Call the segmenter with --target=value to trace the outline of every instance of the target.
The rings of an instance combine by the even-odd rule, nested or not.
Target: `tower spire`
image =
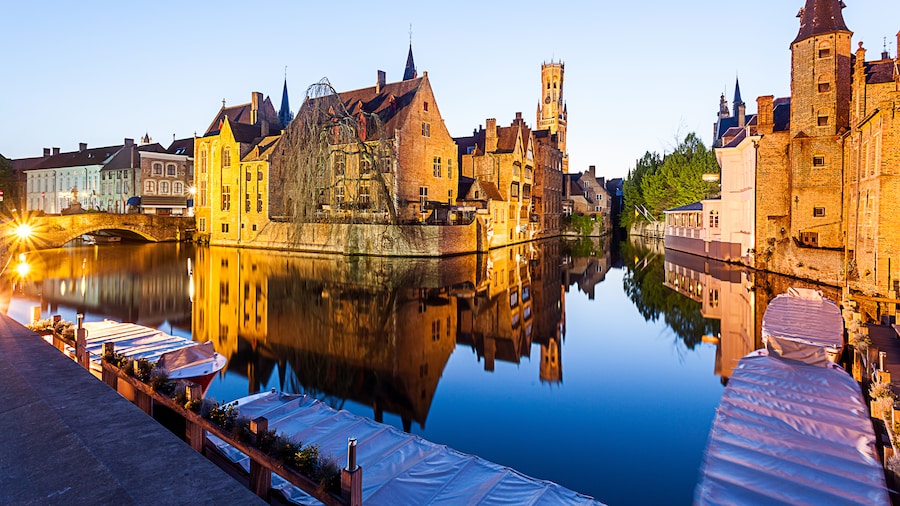
[[[281,123],[282,128],[286,128],[288,124],[292,121],[293,115],[290,109],[289,102],[286,78],[287,66],[285,66],[285,72],[283,92],[281,106],[278,115],[279,122]]]
[[[842,15],[842,10],[847,5],[841,0],[806,0],[805,7],[801,9],[797,16],[801,20],[799,32],[793,43],[796,43],[814,36],[833,32],[842,31],[849,32]]]
[[[734,109],[733,115],[736,117],[738,116],[738,109],[740,105],[745,105],[742,100],[740,91],[739,80],[736,75],[736,81],[735,88],[734,97],[732,105]]]
[[[403,81],[417,78],[417,72],[414,61],[413,57],[412,46],[412,28],[410,24],[410,33],[409,31],[410,39],[408,56],[403,77]]]

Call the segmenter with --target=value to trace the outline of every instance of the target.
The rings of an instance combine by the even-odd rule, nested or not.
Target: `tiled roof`
[[[889,59],[873,62],[868,62],[865,64],[866,80],[866,84],[878,84],[889,83],[894,81],[895,64],[894,60]]]
[[[266,160],[272,153],[276,149],[278,141],[282,138],[280,134],[278,135],[270,135],[259,140],[247,155],[243,157],[242,161],[251,161]]]
[[[204,136],[213,135],[219,131],[222,121],[227,116],[231,124],[251,124],[252,103],[247,103],[239,105],[228,107],[223,106],[210,124]],[[257,112],[258,119],[263,120],[268,118],[275,128],[274,124],[276,123],[280,126],[277,114],[269,97],[265,97],[259,105],[260,109]]]
[[[37,169],[49,169],[93,165],[101,165],[107,163],[124,145],[112,146],[87,149],[82,151],[66,152],[51,156],[32,168]]]
[[[790,97],[776,99],[773,103],[774,105],[773,118],[774,126],[773,131],[777,132],[790,130]]]
[[[732,130],[738,130],[733,134],[734,136],[724,147],[728,148],[737,146],[747,137],[747,131],[743,128],[738,129],[731,129],[726,133],[725,138],[730,136],[729,132]]]
[[[194,146],[194,141],[193,137],[177,140],[175,140],[166,150],[167,153],[171,154],[193,156]]]
[[[484,191],[488,198],[488,199],[502,201],[503,198],[495,184],[493,182],[485,181],[479,181],[479,184]]]
[[[666,210],[665,212],[670,212],[693,211],[702,211],[702,202],[699,201],[685,205],[675,208]]]
[[[392,132],[402,125],[410,109],[409,107],[425,77],[386,84],[380,91],[376,93],[376,86],[339,93],[339,97],[344,106],[351,114],[358,109],[360,103],[362,110],[368,113],[373,113],[378,115],[386,132]],[[300,110],[310,107],[317,100],[324,99],[308,99],[304,103]]]
[[[796,43],[814,36],[839,31],[849,31],[842,17],[842,8],[845,6],[843,0],[807,0],[805,8],[801,10],[799,16],[801,19],[799,32],[793,43]]]

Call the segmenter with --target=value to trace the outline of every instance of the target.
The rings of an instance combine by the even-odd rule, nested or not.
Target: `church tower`
[[[823,248],[841,248],[843,243],[842,158],[841,135],[849,129],[851,81],[851,32],[846,26],[842,16],[843,0],[807,0],[804,8],[799,11],[800,25],[798,34],[791,45],[792,61],[790,127],[791,186],[791,236],[804,246]]]
[[[567,163],[568,159],[566,147],[567,137],[567,108],[563,97],[564,74],[564,62],[552,62],[542,64],[541,81],[541,100],[538,105],[537,114],[537,130],[549,130],[550,134],[557,136],[558,148],[563,157],[564,172],[567,172]]]
[[[292,121],[294,116],[290,109],[286,79],[286,71],[285,76],[281,105],[278,116],[282,129],[287,128],[288,124]]]

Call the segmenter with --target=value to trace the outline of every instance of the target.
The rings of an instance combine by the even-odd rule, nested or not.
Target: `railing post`
[[[102,381],[115,391],[118,389],[118,377],[116,373],[103,366],[102,357],[101,360],[101,373]],[[115,352],[115,343],[111,342],[107,342],[103,344],[103,357],[110,356],[114,356]]]
[[[139,389],[135,388],[134,391],[134,404],[147,414],[152,417],[154,404],[153,398]],[[135,379],[139,377],[139,359],[134,359],[132,362]]]
[[[256,495],[268,502],[271,486],[271,471],[255,460],[251,456],[250,463],[250,468],[249,487]],[[268,420],[264,417],[259,417],[250,421],[250,431],[256,436],[263,432],[268,431]]]
[[[196,451],[203,454],[206,440],[206,431],[201,425],[193,422],[185,418],[186,425],[185,428],[186,432],[185,436],[191,447]],[[202,386],[191,382],[186,389],[186,396],[188,401],[199,400],[202,398]]]
[[[82,328],[78,328],[76,331],[76,362],[86,369],[90,369],[90,363],[89,354],[86,349],[86,330]]]
[[[356,464],[356,456],[357,438],[348,438],[348,456],[347,467],[341,470],[341,494],[344,501],[350,506],[362,506],[362,468]]]

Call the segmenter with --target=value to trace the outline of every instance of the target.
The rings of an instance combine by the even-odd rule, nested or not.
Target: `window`
[[[263,181],[263,178],[264,176],[262,168],[261,167],[257,169],[257,181]]]
[[[433,160],[433,173],[434,177],[441,177],[441,158],[439,157],[434,157]]]
[[[230,167],[231,165],[231,152],[230,147],[225,147],[223,148],[222,157],[222,166],[225,167]]]
[[[144,184],[144,193],[150,194],[154,194],[156,191],[156,186],[155,181],[151,180],[146,180]]]
[[[222,197],[221,206],[221,211],[229,211],[231,207],[231,196],[230,185],[222,185],[221,190],[221,199]]]
[[[359,188],[359,196],[358,203],[361,208],[368,208],[370,203],[369,182],[368,180],[360,181]]]
[[[452,194],[453,194],[452,190],[448,190],[448,204],[451,204],[452,206]]]
[[[719,226],[719,215],[718,211],[714,210],[712,210],[711,212],[710,210],[709,221],[709,227],[712,228],[718,228]]]
[[[448,179],[452,179],[453,175],[453,161],[452,157],[448,157],[447,160],[447,175]]]
[[[825,215],[825,208],[823,207],[814,207],[813,212],[813,216],[816,217],[824,217]]]
[[[153,163],[152,166],[152,175],[155,176],[162,176],[163,171],[161,163]]]
[[[221,229],[222,233],[228,233],[229,231],[229,224],[227,223],[222,223],[221,225]],[[225,289],[226,298],[224,302],[227,303],[227,287],[228,286],[222,285],[225,286],[224,291]]]
[[[822,93],[824,93],[830,91],[830,83],[828,82],[822,82],[818,83],[818,91]]]
[[[818,57],[821,58],[828,58],[831,56],[831,52],[829,47],[820,47],[818,53]]]
[[[370,174],[372,169],[372,165],[369,159],[367,158],[362,158],[360,161],[360,172],[365,175]]]
[[[336,176],[343,176],[345,172],[346,159],[346,155],[342,152],[335,152],[333,158],[333,163],[332,167]]]
[[[512,182],[510,189],[510,193],[511,197],[516,198],[518,198],[519,194],[519,186],[518,182],[514,182],[513,184]]]
[[[182,195],[184,192],[183,182],[177,181],[173,183],[173,194],[178,195]]]
[[[177,169],[175,164],[167,164],[166,169],[166,176],[173,177],[177,176]]]
[[[800,240],[802,244],[809,246],[818,246],[818,234],[815,232],[802,232],[800,235]]]
[[[345,188],[343,184],[338,184],[335,188],[335,199],[336,203],[340,204],[344,202],[345,198]]]
[[[168,181],[161,181],[159,184],[159,193],[162,195],[167,195],[169,194],[170,184]]]
[[[829,122],[829,117],[827,116],[818,116],[817,120],[818,124],[818,126],[828,126]]]
[[[423,109],[426,113],[429,109],[429,104],[426,100],[423,104]]]
[[[819,167],[824,166],[825,166],[825,157],[823,156],[814,156],[813,159],[813,166]]]
[[[427,202],[428,198],[428,187],[426,187],[422,186],[421,188],[420,186],[420,202],[423,207],[424,207]]]
[[[207,170],[207,152],[204,146],[201,150],[199,154],[199,168],[201,174],[206,174]]]
[[[199,191],[199,206],[207,206],[207,181],[204,180],[200,182]]]
[[[378,161],[377,161],[379,169],[382,173],[386,173],[390,172],[392,165],[391,152],[390,148],[383,148],[379,150]]]
[[[263,209],[263,203],[262,194],[258,192],[257,197],[257,213],[262,213]]]
[[[250,169],[248,168],[245,172],[245,179],[248,183],[249,182],[252,180],[252,175]]]
[[[425,137],[430,137],[430,123],[424,122],[422,124],[422,135]]]
[[[199,228],[200,232],[205,232],[206,230],[206,219],[201,217],[200,219],[199,217]]]

